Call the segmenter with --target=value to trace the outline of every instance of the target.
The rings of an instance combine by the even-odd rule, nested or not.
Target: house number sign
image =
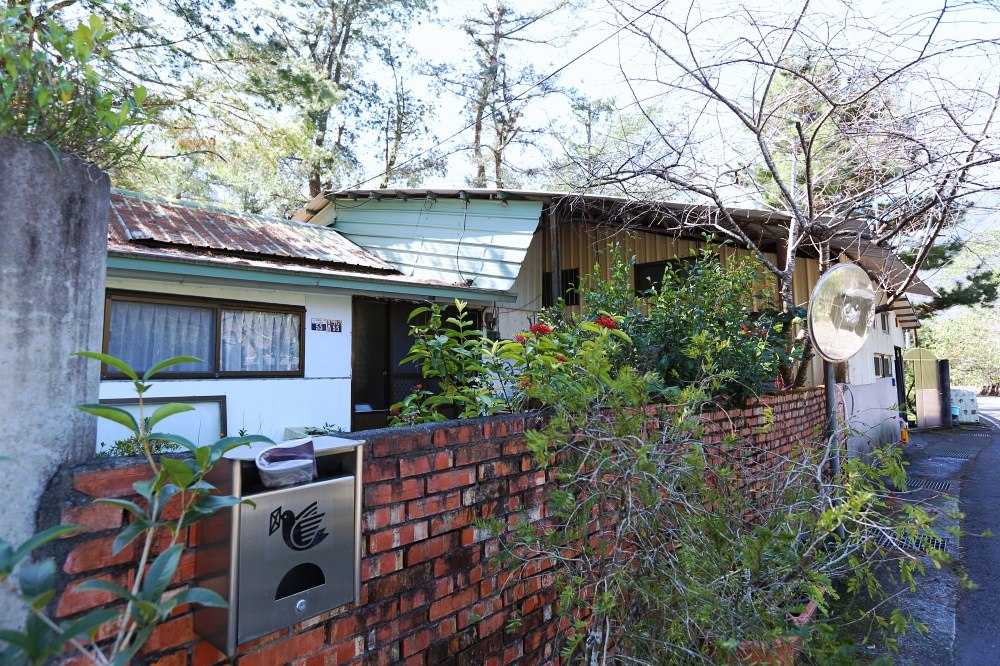
[[[316,331],[338,333],[342,331],[342,320],[322,319],[313,318],[311,321],[311,330]]]

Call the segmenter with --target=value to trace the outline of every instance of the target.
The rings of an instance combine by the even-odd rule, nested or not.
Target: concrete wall
[[[305,365],[303,378],[209,379],[154,379],[154,388],[146,394],[151,398],[214,396],[226,396],[226,434],[235,434],[243,428],[250,434],[262,434],[276,440],[282,440],[285,427],[334,425],[350,430],[352,309],[350,296],[167,283],[133,279],[109,278],[108,288],[260,303],[305,306]],[[204,412],[195,415],[181,414],[164,421],[162,430],[185,436],[197,443],[211,443],[219,435],[218,420],[209,414],[207,405]],[[131,382],[116,380],[101,381],[100,399],[135,398]],[[127,430],[113,423],[103,422],[98,425],[96,442],[109,444],[127,435]],[[341,320],[342,328],[339,333],[310,330],[309,322],[312,318]]]
[[[35,531],[36,503],[48,480],[61,463],[81,460],[93,454],[94,419],[76,409],[77,403],[97,401],[98,364],[70,355],[77,350],[99,350],[101,341],[110,181],[101,171],[69,156],[57,159],[47,147],[0,137],[0,365],[0,412],[4,415],[0,434],[0,455],[12,459],[0,461],[0,537],[19,544]],[[24,613],[0,590],[0,626],[18,622]]]

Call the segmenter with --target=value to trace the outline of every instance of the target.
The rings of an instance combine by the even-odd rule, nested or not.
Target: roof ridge
[[[121,188],[111,187],[111,193],[130,198],[167,205],[179,206],[190,209],[214,212],[266,222],[282,223],[297,227],[302,227],[314,229],[324,228],[330,231],[336,231],[331,228],[288,219],[240,211],[224,207],[204,204],[192,201],[177,199],[170,199],[161,196],[138,192]]]

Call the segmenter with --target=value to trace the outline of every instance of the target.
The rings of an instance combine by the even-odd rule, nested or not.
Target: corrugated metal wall
[[[538,226],[542,203],[531,201],[470,200],[421,198],[405,199],[336,199],[313,218],[315,224],[331,225],[344,236],[395,266],[405,275],[492,290],[505,291],[512,289],[529,245]]]

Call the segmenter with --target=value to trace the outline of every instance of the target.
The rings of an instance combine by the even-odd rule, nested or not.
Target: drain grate
[[[968,460],[972,459],[976,455],[972,452],[964,451],[940,451],[932,454],[932,457],[941,457]]]
[[[932,535],[922,534],[915,537],[903,536],[897,536],[892,540],[885,534],[880,532],[875,535],[874,540],[877,545],[884,547],[899,547],[908,552],[925,552],[931,548],[943,551],[947,550],[949,544],[949,540],[936,535]]]
[[[909,490],[920,489],[924,489],[942,491],[951,491],[951,482],[920,478],[907,478],[907,487]]]
[[[991,432],[982,432],[966,431],[959,434],[963,435],[961,436],[968,437],[987,438],[991,437]]]

